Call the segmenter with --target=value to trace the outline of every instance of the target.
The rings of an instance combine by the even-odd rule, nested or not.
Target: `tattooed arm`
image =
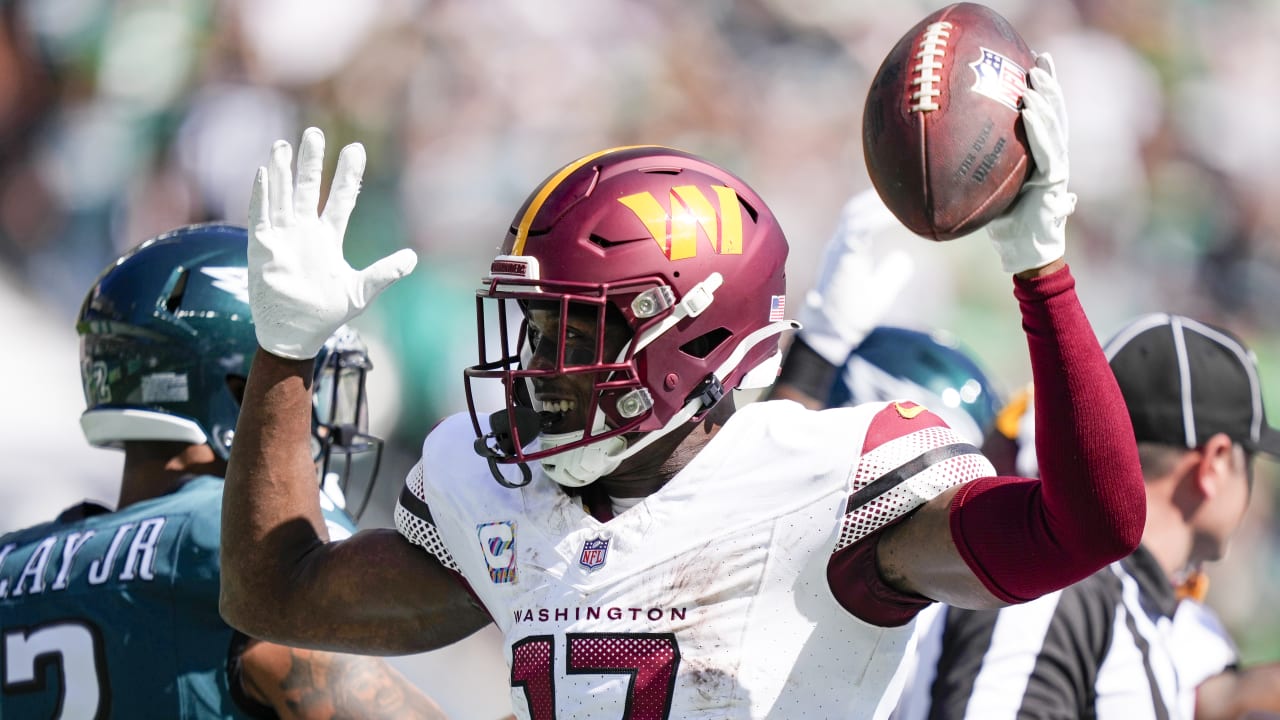
[[[250,699],[273,709],[280,718],[303,720],[338,720],[350,718],[412,718],[430,720],[442,720],[447,717],[440,707],[396,670],[380,658],[300,649],[250,639],[239,657],[241,688]]]

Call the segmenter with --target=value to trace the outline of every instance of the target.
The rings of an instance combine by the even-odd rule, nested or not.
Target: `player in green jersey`
[[[297,649],[246,637],[226,625],[218,615],[221,495],[244,381],[257,345],[247,303],[246,230],[222,224],[185,227],[143,243],[109,266],[90,289],[79,316],[82,380],[88,408],[80,422],[93,445],[123,448],[126,456],[117,510],[86,503],[65,511],[55,521],[0,536],[0,718],[227,718],[444,717],[439,707],[381,659]],[[343,511],[345,481],[363,467],[371,482],[381,442],[365,433],[364,376],[371,366],[360,338],[345,327],[329,339],[315,366],[313,434],[321,500],[332,539],[349,536],[355,525]]]

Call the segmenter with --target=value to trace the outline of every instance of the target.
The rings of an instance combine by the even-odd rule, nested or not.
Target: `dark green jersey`
[[[228,674],[229,659],[240,639],[218,614],[220,513],[223,485],[220,477],[193,478],[177,492],[116,511],[75,518],[66,512],[58,521],[0,536],[0,718],[236,718],[249,716],[235,700]],[[332,538],[344,537],[353,529],[350,520],[337,509],[325,509]]]

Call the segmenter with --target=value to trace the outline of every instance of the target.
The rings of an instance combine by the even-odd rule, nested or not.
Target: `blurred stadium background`
[[[76,421],[82,409],[73,318],[89,282],[119,251],[173,226],[204,220],[244,221],[251,178],[275,138],[296,139],[308,124],[326,130],[332,162],[341,143],[362,140],[370,154],[364,189],[348,233],[348,256],[357,267],[406,244],[422,255],[418,271],[386,294],[358,325],[373,342],[374,430],[390,440],[380,486],[364,525],[385,525],[398,484],[435,419],[463,407],[459,369],[474,356],[473,288],[525,194],[561,163],[604,146],[664,143],[704,154],[742,175],[768,200],[791,238],[790,282],[794,298],[810,286],[821,249],[847,196],[868,186],[859,139],[861,107],[871,76],[898,36],[942,2],[854,0],[463,2],[459,0],[5,0],[0,3],[0,313],[5,334],[0,422],[0,533],[44,519],[86,497],[114,504],[120,457],[85,447]],[[1269,407],[1280,413],[1280,195],[1280,96],[1269,90],[1280,56],[1280,4],[1270,0],[992,0],[1034,48],[1055,55],[1071,117],[1072,188],[1080,196],[1067,251],[1086,307],[1102,339],[1140,312],[1179,312],[1232,328],[1254,345],[1262,362]],[[973,349],[1007,394],[1030,380],[1016,307],[985,236],[938,245],[905,234],[891,241],[915,255],[917,276],[888,320],[907,327],[948,329]],[[1246,660],[1280,659],[1280,539],[1274,524],[1276,467],[1262,460],[1250,515],[1229,559],[1215,567],[1209,599],[1236,632]],[[401,666],[459,718],[493,718],[507,708],[499,653],[487,632],[444,651],[401,660]]]

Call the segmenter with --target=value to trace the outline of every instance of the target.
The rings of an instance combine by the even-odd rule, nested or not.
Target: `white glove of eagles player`
[[[271,354],[300,361],[315,357],[325,342],[340,326],[361,313],[384,289],[413,270],[418,259],[412,249],[403,249],[357,272],[343,257],[342,244],[350,214],[357,198],[366,161],[364,147],[357,142],[344,147],[339,156],[330,195],[323,212],[318,214],[324,149],[324,134],[315,127],[305,130],[299,147],[296,188],[290,171],[292,147],[282,139],[273,144],[268,167],[257,169],[249,208],[248,249],[249,300],[259,344]]]
[[[899,292],[913,274],[914,266],[910,256],[901,250],[891,251],[877,265],[871,255],[872,238],[900,224],[872,188],[853,196],[843,208],[839,225],[824,249],[820,274],[816,286],[808,292],[798,318],[803,327],[799,334],[806,344],[832,365],[843,366],[854,348],[878,325]]]
[[[1004,270],[1014,274],[1047,265],[1065,254],[1065,220],[1075,210],[1076,196],[1067,191],[1069,168],[1067,149],[1068,121],[1061,87],[1057,81],[1053,62],[1048,53],[1042,53],[1036,57],[1036,66],[1029,71],[1030,86],[1023,96],[1022,118],[1036,167],[1032,175],[1024,184],[1020,196],[1008,212],[988,224],[987,229],[1000,256]]]

